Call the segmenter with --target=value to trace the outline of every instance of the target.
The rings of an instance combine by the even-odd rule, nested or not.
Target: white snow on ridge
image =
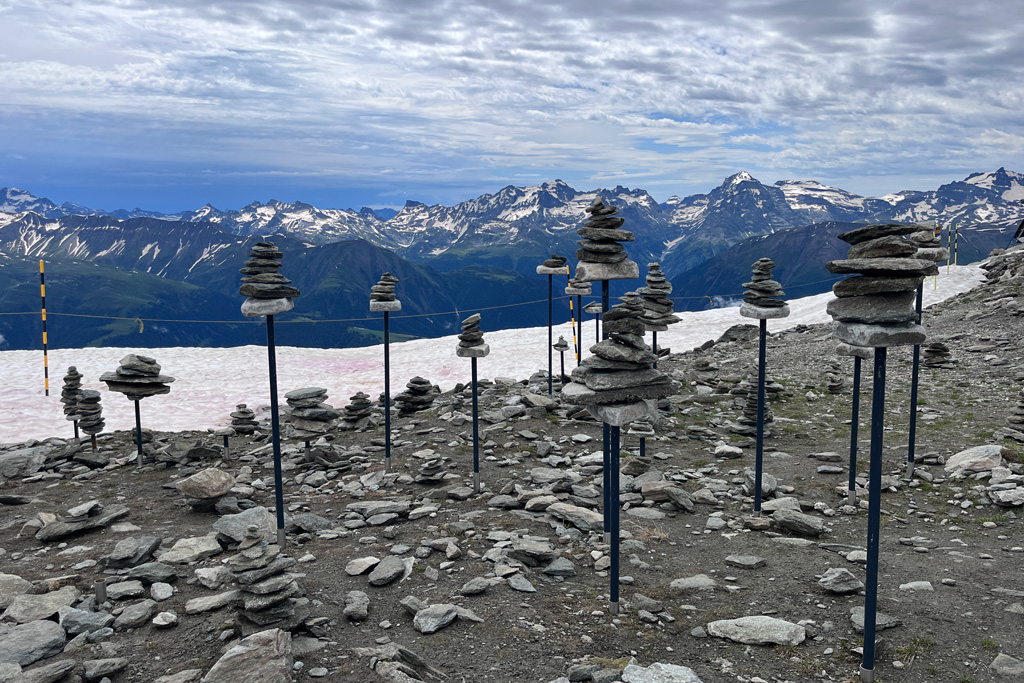
[[[134,425],[133,402],[109,391],[97,380],[101,373],[114,370],[127,352],[154,356],[167,374],[177,378],[168,395],[150,397],[141,403],[143,427],[166,431],[199,430],[225,426],[236,403],[244,403],[264,414],[270,409],[266,348],[259,346],[221,348],[115,348],[49,349],[50,397],[44,396],[41,351],[0,351],[0,416],[0,444],[57,436],[71,438],[73,426],[64,420],[59,397],[65,368],[74,364],[83,375],[83,388],[100,390],[107,431],[132,429]],[[328,389],[330,404],[342,408],[358,390],[376,398],[383,389],[382,346],[343,349],[277,348],[278,382],[281,406],[288,390],[317,385]],[[470,362],[455,356],[456,336],[396,343],[391,345],[392,395],[399,393],[413,376],[421,375],[445,390],[470,379]],[[485,311],[483,324],[492,354],[478,363],[481,377],[507,376],[524,378],[547,366],[546,327],[488,331]],[[684,352],[720,335],[731,325],[752,322],[740,316],[738,307],[679,314],[684,321],[659,334],[659,344]],[[942,269],[935,289],[929,281],[923,291],[926,307],[974,287],[985,278],[978,264]],[[830,322],[824,307],[833,295],[829,292],[790,301],[791,317],[767,323],[773,333],[796,325]],[[583,328],[585,354],[595,335],[593,316],[586,316]],[[573,340],[569,322],[557,325],[554,333]]]

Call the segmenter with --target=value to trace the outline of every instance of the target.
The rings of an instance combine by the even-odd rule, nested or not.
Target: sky
[[[238,208],[254,200],[303,201],[326,208],[401,206],[407,199],[450,205],[508,185],[527,186],[558,178],[581,190],[620,185],[645,188],[657,199],[707,192],[736,171],[746,170],[762,181],[813,179],[870,197],[907,189],[931,189],[979,170],[1024,170],[1024,3],[1007,0],[615,0],[260,0],[0,0],[0,185],[97,208],[141,208],[171,212],[212,204],[222,209]]]
[[[65,420],[59,400],[65,368],[73,364],[83,376],[82,388],[100,390],[106,431],[134,429],[134,404],[123,396],[109,391],[97,377],[116,368],[127,353],[150,355],[161,365],[161,374],[176,377],[169,394],[147,398],[139,404],[143,427],[163,431],[218,429],[230,424],[229,414],[239,402],[249,405],[261,419],[269,417],[269,386],[266,348],[258,345],[224,348],[160,348],[151,350],[115,348],[57,349],[49,351],[50,395],[45,394],[40,351],[0,351],[0,416],[0,445],[50,437],[72,438],[74,426]],[[382,345],[357,348],[324,349],[277,347],[279,405],[285,406],[284,393],[315,385],[328,390],[328,403],[341,409],[358,390],[375,399],[383,390],[383,349]],[[456,356],[457,336],[392,343],[390,350],[392,396],[398,394],[412,377],[421,375],[446,391],[471,380],[471,362]],[[478,360],[479,376],[524,379],[547,367],[547,327],[493,331],[483,328],[491,354]],[[681,322],[658,334],[658,347],[685,352],[719,336],[732,325],[752,323],[735,307],[678,313]],[[978,264],[942,268],[938,277],[923,288],[923,306],[928,307],[984,282],[985,273]],[[834,295],[828,292],[788,301],[792,313],[786,318],[766,321],[770,333],[793,327],[831,322],[825,308]],[[572,343],[572,331],[568,323],[554,329]],[[584,321],[584,340],[593,338],[593,322]],[[571,353],[565,355],[567,373],[576,365]],[[553,354],[554,373],[559,371],[559,357]],[[584,357],[590,356],[588,345],[584,343]],[[909,353],[909,346],[894,353]]]

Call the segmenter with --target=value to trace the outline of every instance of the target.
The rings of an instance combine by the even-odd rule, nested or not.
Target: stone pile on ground
[[[302,597],[303,591],[297,580],[298,576],[288,571],[296,565],[296,560],[281,553],[279,545],[269,544],[263,539],[264,532],[256,525],[250,525],[245,534],[245,539],[239,544],[238,553],[227,559],[226,565],[233,573],[233,579],[238,591],[237,605],[244,622],[252,625],[246,632],[260,631],[269,628],[278,628],[288,631],[296,630],[310,614],[308,599]]]
[[[394,401],[399,410],[400,415],[410,415],[417,412],[429,409],[433,404],[440,391],[427,380],[419,376],[415,376],[407,383],[406,390],[394,397]]]
[[[235,410],[230,414],[231,420],[230,428],[237,434],[242,435],[249,435],[254,433],[258,426],[258,422],[255,419],[255,413],[244,404],[237,404]]]
[[[175,382],[175,378],[160,374],[161,368],[154,358],[135,354],[128,354],[121,359],[119,366],[114,372],[103,373],[99,379],[107,384],[109,390],[124,394],[130,400],[137,401],[150,396],[170,393],[169,383]]]
[[[401,310],[401,303],[397,298],[395,292],[395,287],[399,280],[389,272],[383,272],[379,282],[371,287],[370,302],[370,312],[393,312]]]
[[[249,256],[240,272],[243,276],[239,293],[247,298],[240,309],[246,317],[259,317],[279,314],[291,310],[294,306],[293,299],[300,296],[300,291],[291,285],[291,281],[278,272],[282,264],[283,252],[279,251],[273,242],[257,242],[251,249]]]
[[[77,410],[79,418],[79,428],[86,434],[92,436],[102,432],[105,422],[102,416],[101,396],[99,391],[86,389],[81,391],[77,406]]]
[[[1024,388],[1018,393],[1012,413],[1006,420],[1007,424],[1014,429],[1020,431],[1024,431]]]
[[[443,483],[446,473],[444,459],[440,457],[428,458],[419,468],[414,482],[421,484],[432,485]]]
[[[480,329],[479,324],[482,316],[477,312],[461,322],[461,332],[458,336],[459,341],[455,354],[460,357],[475,358],[486,357],[489,353],[489,346],[485,343],[483,333]]]
[[[876,347],[923,344],[926,331],[918,324],[915,305],[916,293],[925,276],[938,274],[934,261],[917,258],[918,244],[903,237],[920,231],[920,226],[899,224],[882,224],[863,227],[838,235],[851,246],[846,259],[828,262],[827,267],[831,273],[856,275],[836,283],[832,288],[836,298],[828,302],[827,311],[833,318],[833,334],[838,340],[855,346]]]
[[[741,415],[733,422],[728,423],[727,427],[731,433],[746,436],[755,436],[757,432],[757,411],[758,407],[756,379],[747,377],[730,392],[742,396]],[[770,396],[768,389],[769,383],[766,378],[766,393],[764,405],[763,422],[764,428],[763,435],[769,436],[774,425],[774,414],[771,407]]]
[[[63,404],[63,412],[67,421],[78,421],[80,417],[77,411],[82,389],[81,388],[81,382],[83,375],[77,371],[76,366],[69,366],[67,373],[63,378],[63,385],[60,402]]]
[[[752,264],[752,276],[751,281],[743,284],[744,290],[744,302],[739,310],[742,316],[756,319],[783,318],[789,316],[789,307],[781,297],[786,293],[782,289],[781,284],[772,278],[772,270],[776,264],[769,258],[764,257]]]
[[[289,431],[288,436],[294,438],[306,441],[317,439],[330,432],[340,414],[334,407],[326,403],[327,395],[327,389],[319,387],[307,387],[288,392],[285,397],[291,412],[288,419]]]
[[[628,255],[621,243],[634,241],[633,232],[621,229],[625,219],[616,215],[619,211],[617,207],[605,205],[600,198],[595,198],[592,204],[586,210],[589,218],[577,232],[582,239],[578,243],[581,247],[576,254],[578,261],[576,273],[577,279],[587,281],[638,278],[640,269],[636,263],[628,259]]]
[[[646,279],[646,286],[638,289],[637,293],[641,295],[644,309],[643,321],[648,331],[664,331],[668,330],[668,325],[677,323],[681,320],[673,314],[674,305],[669,296],[674,289],[661,270],[659,263],[648,263],[649,270]]]
[[[949,347],[945,342],[939,341],[935,341],[926,345],[922,350],[921,360],[924,366],[929,368],[946,369],[952,369],[957,365],[957,361],[953,359]]]
[[[350,402],[345,407],[338,428],[344,430],[362,429],[368,426],[372,412],[373,405],[368,396],[364,392],[359,392],[350,398]]]
[[[837,357],[832,357],[827,361],[826,368],[826,389],[829,393],[834,394],[843,393],[845,385],[845,380],[842,368]]]

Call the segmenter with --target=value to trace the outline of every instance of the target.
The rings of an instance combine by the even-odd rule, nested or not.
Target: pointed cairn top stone
[[[641,287],[636,291],[643,297],[644,315],[643,320],[648,331],[666,331],[669,325],[679,322],[680,318],[673,314],[674,304],[669,297],[673,289],[672,284],[667,280],[658,263],[649,263],[645,287]]]
[[[563,352],[569,349],[569,346],[564,337],[560,335],[557,342],[552,347],[555,351]]]
[[[174,377],[160,374],[161,366],[151,357],[134,354],[129,354],[121,359],[119,367],[113,372],[103,373],[99,379],[107,384],[109,390],[124,394],[130,400],[139,400],[150,396],[170,393],[169,384],[175,381]]]
[[[925,331],[916,321],[916,290],[926,276],[939,273],[935,262],[915,257],[919,246],[902,236],[921,232],[919,225],[881,224],[861,227],[840,235],[840,239],[852,245],[847,259],[828,262],[827,267],[831,273],[857,275],[833,284],[833,292],[837,298],[829,302],[826,310],[833,318],[833,337],[846,344],[863,347],[883,347],[922,344],[925,340]]]
[[[456,349],[456,355],[460,357],[477,358],[486,357],[489,353],[489,346],[484,342],[483,333],[480,329],[479,324],[482,316],[478,313],[465,319],[461,325],[461,332],[458,336],[460,341]]]
[[[576,254],[578,261],[576,276],[578,280],[591,282],[601,280],[639,278],[639,268],[636,263],[628,259],[628,255],[621,243],[634,241],[633,232],[621,229],[625,219],[615,215],[619,212],[617,207],[605,205],[600,198],[595,198],[594,202],[586,210],[590,217],[577,232],[582,239],[578,243],[581,247]]]
[[[248,298],[242,303],[241,312],[247,317],[261,317],[274,315],[291,310],[294,306],[292,299],[300,295],[300,290],[290,285],[291,281],[279,273],[283,252],[279,251],[273,242],[257,242],[252,248],[248,259],[244,263],[245,267],[239,271],[243,276],[239,293]]]
[[[370,302],[370,312],[395,312],[401,310],[401,303],[397,298],[395,292],[395,285],[399,282],[398,278],[394,276],[389,272],[384,272],[377,284],[371,287]]]
[[[591,347],[592,356],[584,360],[572,373],[572,382],[563,388],[562,395],[566,402],[586,407],[598,419],[614,426],[624,426],[634,421],[648,418],[649,410],[645,400],[662,398],[678,391],[679,385],[654,367],[655,356],[644,342],[643,303],[637,292],[627,292],[604,318],[609,337]]]
[[[69,366],[67,373],[63,378],[64,385],[61,392],[61,397],[60,401],[63,405],[63,412],[67,421],[76,421],[80,419],[77,411],[78,407],[78,402],[81,395],[81,380],[83,375],[77,371],[76,366]]]
[[[789,307],[781,297],[785,294],[780,283],[772,279],[772,270],[776,265],[770,258],[761,258],[752,265],[752,275],[751,282],[744,283],[744,301],[740,309],[740,314],[745,317],[759,319],[785,318],[790,314]]]

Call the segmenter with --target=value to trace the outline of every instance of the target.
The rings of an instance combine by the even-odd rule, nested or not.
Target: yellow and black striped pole
[[[48,345],[45,294],[44,261],[40,259],[39,263],[41,302],[42,332],[42,341],[44,368],[44,385],[45,395],[49,396],[48,360],[47,349]]]
[[[577,359],[577,365],[579,364],[580,358],[580,347],[578,343],[575,320],[573,302],[572,296],[570,294],[569,298],[571,326],[573,337],[573,346]],[[567,283],[571,285],[570,267],[566,265]],[[581,326],[582,324],[582,310],[581,312]],[[582,330],[580,330],[580,337],[582,334]],[[577,297],[579,300],[581,297]]]
[[[958,243],[959,227],[957,224],[954,228],[954,246],[953,253],[954,265],[958,265]]]

